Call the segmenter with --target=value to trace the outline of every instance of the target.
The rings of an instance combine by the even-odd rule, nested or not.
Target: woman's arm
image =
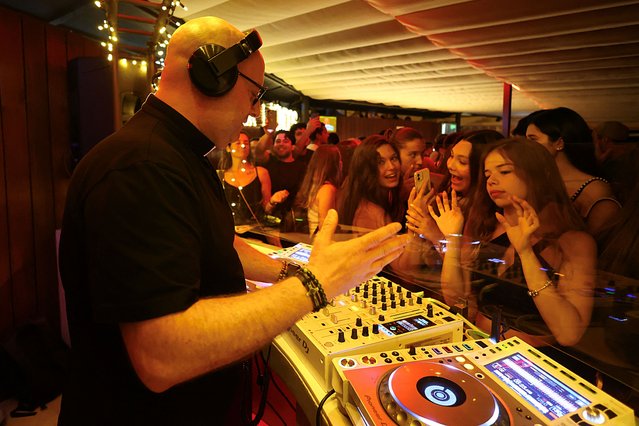
[[[320,229],[329,210],[336,208],[336,200],[337,188],[333,185],[328,183],[321,186],[318,191],[316,197],[318,204],[318,229]]]
[[[536,211],[526,202],[514,196],[513,201],[517,207],[518,221],[517,225],[511,225],[499,214],[498,219],[504,226],[511,243],[521,258],[523,272],[530,294],[545,323],[559,344],[566,346],[576,345],[589,324],[592,310],[592,297],[595,280],[596,258],[596,245],[592,237],[584,232],[570,231],[563,234],[559,239],[562,261],[558,271],[559,279],[558,286],[553,286],[532,248],[531,237],[540,226]]]
[[[441,233],[446,236],[444,261],[442,266],[441,279],[442,292],[446,303],[452,306],[461,302],[468,303],[471,297],[470,290],[470,278],[468,272],[462,268],[462,238],[461,233],[463,229],[464,219],[461,209],[457,204],[456,192],[453,190],[451,196],[451,201],[448,200],[448,195],[444,192],[436,197],[436,201],[439,211],[439,215],[435,213],[433,208],[430,204],[428,207],[430,214],[436,223]]]

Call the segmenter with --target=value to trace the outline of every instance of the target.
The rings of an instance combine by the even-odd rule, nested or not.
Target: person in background
[[[595,146],[595,152],[598,174],[609,182],[617,200],[624,206],[632,192],[634,183],[639,181],[639,145],[629,140],[629,128],[622,123],[615,121],[607,121],[600,124],[594,128],[592,133]]]
[[[276,193],[282,193],[282,197],[273,200],[273,208],[270,214],[279,218],[281,218],[290,211],[296,198],[300,186],[306,171],[306,165],[293,157],[293,147],[290,133],[284,130],[279,130],[274,133],[273,139],[269,138],[268,141],[273,140],[272,145],[263,144],[262,139],[256,148],[256,152],[262,160],[257,163],[261,165],[268,171],[271,178],[272,190]],[[271,153],[267,156],[263,155],[266,151]]]
[[[310,136],[322,125],[318,114],[312,114],[311,117],[307,123],[297,123],[291,126],[290,133],[294,148],[293,154],[295,158],[304,157],[307,153],[306,149],[311,142]]]
[[[168,46],[160,88],[121,129],[98,144],[80,162],[71,178],[62,226],[60,246],[60,273],[66,296],[71,342],[71,363],[62,399],[58,425],[159,425],[246,424],[251,421],[250,363],[245,360],[308,312],[321,310],[331,299],[369,278],[402,253],[407,238],[395,235],[402,226],[394,223],[363,237],[344,242],[331,242],[338,222],[336,211],[329,212],[317,237],[308,264],[294,272],[286,264],[261,253],[235,235],[232,216],[220,182],[205,155],[213,149],[223,150],[238,134],[248,115],[258,116],[264,88],[264,61],[258,50],[262,43],[254,30],[247,35],[220,18],[202,17],[189,20],[174,32]],[[236,65],[213,76],[205,46],[213,44],[235,54]],[[272,287],[246,294],[246,279],[278,283]]]
[[[262,224],[265,214],[269,214],[275,206],[286,199],[288,193],[281,191],[271,195],[271,179],[268,171],[264,168],[253,164],[248,135],[241,131],[238,139],[227,146],[220,162],[220,169],[225,195],[233,213],[235,226],[250,224]]]
[[[576,111],[563,107],[539,111],[530,116],[526,134],[527,138],[540,144],[548,150],[555,159],[563,182],[576,210],[584,220],[588,231],[596,238],[600,232],[608,226],[620,210],[620,204],[615,198],[609,183],[605,179],[596,176],[596,165],[595,150],[590,129],[582,117]]]
[[[342,224],[369,229],[376,229],[394,221],[401,221],[404,211],[399,195],[401,176],[401,164],[398,150],[386,139],[380,135],[372,135],[367,138],[355,149],[351,162],[348,175],[343,184],[338,205]]]
[[[491,329],[490,316],[494,307],[501,307],[503,317],[515,321],[508,326],[513,327],[504,337],[517,334],[532,345],[556,342],[567,347],[578,343],[590,322],[593,303],[593,291],[596,273],[596,244],[589,234],[582,231],[583,223],[572,207],[561,182],[558,170],[551,155],[541,145],[522,139],[504,139],[490,146],[481,165],[481,177],[467,216],[456,202],[455,190],[450,197],[445,193],[436,197],[438,213],[429,205],[429,212],[448,241],[442,269],[441,284],[445,302],[452,306],[462,300],[469,302],[471,316],[479,327],[487,331]],[[485,270],[494,259],[499,259],[494,276],[482,287],[476,286],[477,280],[470,275],[470,270]],[[541,327],[524,328],[523,318],[539,317],[551,335],[541,333]],[[482,244],[478,247],[471,244],[462,249],[462,232],[469,241],[477,240]],[[487,252],[488,243],[503,250],[498,254]]]
[[[330,144],[335,145],[339,144],[340,140],[340,139],[338,134],[334,132],[330,132],[328,136],[327,143]]]
[[[455,191],[458,206],[462,208],[462,212],[466,215],[470,206],[469,200],[477,186],[481,164],[481,159],[489,144],[493,143],[504,138],[502,134],[494,130],[478,130],[462,133],[459,141],[452,146],[447,161],[447,169],[437,189],[430,193],[411,191],[406,219],[406,225],[409,230],[436,245],[444,237],[438,229],[436,224],[428,213],[428,205],[434,200],[433,194],[446,192],[450,198],[452,191]]]
[[[414,173],[422,168],[422,155],[425,149],[425,144],[424,139],[421,133],[414,129],[409,127],[403,127],[391,133],[390,141],[396,148],[399,152],[401,165],[402,180],[400,194],[401,199],[407,202],[411,189],[415,186],[414,179]]]
[[[320,146],[328,143],[328,136],[329,134],[324,123],[319,122],[319,118],[317,118],[319,125],[309,135],[310,143],[306,146],[304,150],[297,155],[296,159],[302,162],[307,165],[310,161],[310,160],[316,149]],[[307,126],[307,131],[310,127],[310,120]]]
[[[336,208],[337,191],[341,184],[342,176],[342,162],[339,147],[332,145],[324,145],[319,147],[309,163],[306,173],[298,194],[298,200],[296,204],[307,210],[309,226],[309,232],[312,236],[321,228],[327,215],[329,210]]]

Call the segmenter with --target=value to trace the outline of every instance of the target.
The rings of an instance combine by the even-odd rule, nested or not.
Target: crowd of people
[[[60,244],[60,271],[66,293],[73,362],[63,397],[59,424],[240,424],[250,422],[249,366],[245,359],[305,314],[325,307],[330,299],[364,281],[388,265],[397,268],[428,268],[437,272],[440,298],[450,305],[465,305],[469,319],[486,331],[495,312],[511,321],[502,334],[516,334],[536,345],[574,345],[581,339],[591,320],[598,267],[639,280],[634,259],[639,258],[637,201],[636,148],[629,149],[627,128],[618,122],[603,123],[591,131],[577,112],[564,108],[537,111],[522,119],[510,136],[489,129],[443,135],[431,142],[413,128],[381,129],[370,135],[348,139],[331,137],[317,116],[282,131],[272,122],[253,148],[241,125],[248,115],[258,116],[264,73],[258,33],[244,34],[220,18],[204,17],[188,21],[171,36],[160,87],[124,127],[91,150],[76,169],[69,188]],[[257,252],[236,233],[240,225],[283,227],[289,214],[300,217],[309,225],[302,231],[314,241],[309,263],[300,269]],[[245,279],[278,283],[247,295]],[[416,189],[415,171],[428,168],[432,181]],[[334,243],[339,228],[350,228],[358,237]],[[218,67],[209,65],[225,54]]]
[[[385,129],[365,137],[346,139],[334,145],[318,136],[325,131],[315,116],[306,124],[296,124],[303,149],[293,148],[289,161],[302,163],[300,177],[288,183],[303,181],[301,192],[291,189],[292,209],[301,208],[310,226],[303,229],[312,237],[321,227],[328,209],[336,208],[340,224],[362,233],[398,221],[413,238],[406,251],[388,267],[403,276],[428,269],[439,277],[437,286],[429,285],[448,305],[466,305],[470,319],[481,328],[489,331],[492,313],[498,308],[505,336],[517,334],[535,344],[557,343],[569,346],[578,343],[590,323],[598,268],[639,280],[639,274],[629,274],[627,264],[616,259],[639,255],[634,239],[623,237],[637,206],[632,201],[634,181],[625,178],[636,174],[631,161],[622,162],[618,151],[633,159],[627,126],[616,122],[606,122],[591,130],[578,112],[563,107],[537,111],[521,119],[510,136],[491,129],[464,131],[439,136],[431,143],[414,128]],[[266,131],[257,150],[261,156],[277,153],[277,144]],[[429,169],[432,188],[415,188],[414,173],[423,168]],[[489,274],[477,272],[487,261],[499,259]],[[296,138],[282,129],[275,140],[285,133],[290,140]],[[349,166],[342,166],[347,155]]]

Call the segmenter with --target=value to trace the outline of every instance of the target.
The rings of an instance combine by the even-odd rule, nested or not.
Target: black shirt
[[[306,172],[306,164],[297,160],[290,162],[279,161],[272,153],[268,160],[263,166],[268,170],[271,180],[271,192],[272,194],[285,189],[289,191],[289,195],[286,201],[277,206],[274,213],[280,216],[292,207]]]
[[[213,146],[212,142],[176,111],[151,95],[142,108],[123,128],[94,147],[80,163],[71,180],[66,203],[60,246],[60,269],[65,291],[72,347],[72,365],[68,383],[63,393],[59,425],[190,424],[239,423],[241,399],[245,393],[246,367],[240,363],[176,386],[162,393],[152,393],[140,382],[131,365],[119,329],[119,323],[146,320],[186,310],[202,297],[245,292],[245,281],[239,257],[233,248],[234,229],[232,216],[219,180],[204,156]]]

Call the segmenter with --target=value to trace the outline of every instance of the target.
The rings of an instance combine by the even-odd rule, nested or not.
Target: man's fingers
[[[392,257],[391,261],[402,253],[405,246],[410,242],[410,237],[407,233],[393,238],[384,242],[376,247],[372,247],[368,252],[369,256],[371,256],[371,264],[387,258]],[[384,265],[388,263],[387,261]]]
[[[330,245],[332,243],[334,234],[338,224],[338,215],[335,209],[330,209],[327,214],[325,218],[322,226],[315,237],[314,243],[314,247],[320,246],[321,247]]]

